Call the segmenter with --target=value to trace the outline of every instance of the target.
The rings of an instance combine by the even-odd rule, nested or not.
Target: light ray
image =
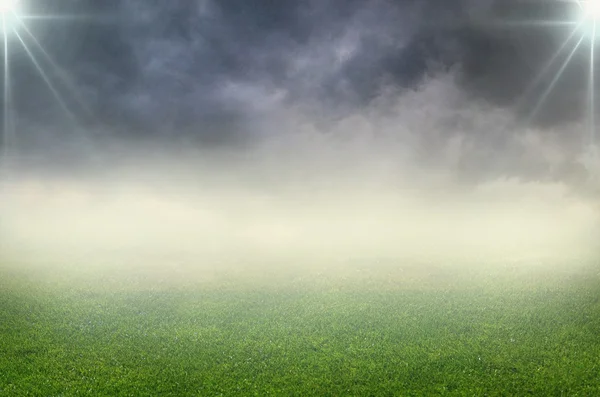
[[[45,20],[68,21],[78,21],[76,20],[85,21],[92,20],[96,21],[100,18],[98,16],[88,15],[79,15],[71,14],[73,15],[65,14],[48,14],[40,15],[30,14],[20,15],[19,18],[24,21],[33,20],[35,21],[40,20],[47,21]]]
[[[3,165],[8,164],[13,136],[11,114],[11,93],[10,87],[9,54],[8,48],[9,44],[8,40],[7,23],[4,13],[2,16],[2,27],[4,51],[3,52],[3,115],[2,155]]]
[[[71,78],[66,73],[63,68],[58,65],[45,49],[28,27],[21,20],[20,24],[23,30],[27,34],[46,60],[55,71],[61,81],[84,112],[89,115],[93,113],[73,83]]]
[[[561,77],[564,71],[570,62],[575,53],[581,44],[585,36],[583,34],[578,41],[565,60],[561,67],[556,74],[554,78],[542,95],[538,101],[535,107],[532,111],[529,117],[529,121],[533,120],[540,109],[545,102],[557,83]]]
[[[595,60],[596,28],[596,22],[594,21],[592,29],[592,36],[590,48],[590,65],[589,86],[589,117],[590,137],[589,135],[590,144],[593,145],[595,141],[595,85],[594,68]]]
[[[493,23],[487,26],[498,28],[504,27],[508,28],[521,27],[552,27],[575,26],[580,24],[580,22],[573,20],[504,20],[504,21]]]
[[[581,27],[581,22],[572,31],[559,48],[546,63],[542,69],[531,82],[520,96],[520,100],[518,98],[516,107],[519,108],[521,107],[524,100],[528,97],[531,92],[541,81],[551,68],[570,42]]]
[[[6,28],[6,21],[5,16],[6,15],[2,14],[2,20],[3,42],[4,49],[3,55],[4,59],[3,60],[3,74],[4,72],[3,81],[3,116],[3,139],[2,143],[3,149],[3,158],[5,161],[8,156],[8,109],[9,105],[8,94],[8,81],[9,77],[8,64],[8,40]]]
[[[68,116],[76,123],[77,119],[62,98],[60,94],[56,89],[48,76],[39,63],[35,56],[31,51],[19,33],[13,28],[13,33],[19,40],[30,59],[53,94],[60,105]]]

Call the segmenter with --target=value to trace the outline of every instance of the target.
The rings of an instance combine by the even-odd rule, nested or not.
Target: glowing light
[[[581,36],[565,60],[560,68],[547,88],[543,93],[541,97],[538,101],[530,116],[532,118],[537,114],[542,106],[548,98],[550,94],[556,85],[575,54],[577,50],[580,46],[584,38],[585,37]]]
[[[589,94],[588,101],[588,108],[589,120],[588,118],[589,126],[589,144],[593,145],[595,140],[595,78],[594,74],[595,64],[595,53],[596,23],[594,23],[592,29],[592,42],[590,46],[589,73],[589,83],[588,90]]]
[[[29,21],[42,20],[51,20],[64,21],[74,19],[89,20],[93,17],[82,15],[78,16],[70,15],[30,15],[25,10],[24,2],[20,0],[0,0],[0,18],[3,49],[2,54],[3,80],[2,101],[4,105],[0,107],[3,121],[0,137],[1,158],[3,165],[16,141],[16,113],[12,95],[10,59],[12,47],[21,47],[25,52],[59,105],[72,122],[77,126],[79,119],[76,114],[71,110],[68,102],[64,99],[60,88],[68,90],[76,103],[82,110],[86,111],[87,115],[93,117],[91,110],[87,107],[83,99],[67,74],[53,59],[44,48],[27,25]],[[53,80],[57,78],[63,87],[59,87]],[[2,166],[1,171],[6,167]]]
[[[9,43],[8,43],[6,19],[4,14],[2,14],[3,48],[4,46],[3,59],[3,90],[3,123],[2,146],[2,159],[3,163],[8,160],[9,150],[9,142],[12,137],[11,125],[10,100],[11,97],[10,92],[10,81],[9,72],[8,51]]]
[[[548,72],[554,68],[554,64],[562,57],[564,52],[568,50],[568,54],[551,79],[547,87],[543,89],[528,117],[529,122],[533,121],[555,87],[578,50],[582,45],[584,41],[589,45],[588,59],[589,69],[587,85],[587,124],[588,133],[585,145],[595,145],[596,125],[596,77],[594,73],[596,60],[595,48],[598,42],[598,37],[600,30],[597,25],[600,21],[600,0],[563,0],[577,6],[578,10],[576,14],[570,14],[571,22],[558,20],[553,21],[539,20],[507,21],[497,22],[502,27],[543,27],[556,29],[571,24],[576,25],[548,62],[543,65],[542,69],[527,86],[521,96],[517,101],[516,107],[521,108],[534,90],[544,79]],[[576,36],[578,39],[573,40]]]
[[[539,84],[548,73],[565,50],[572,41],[572,40],[580,30],[582,24],[578,24],[571,32],[558,49],[552,56],[545,64],[542,70],[538,73],[534,79],[527,87],[517,102],[517,106],[520,107],[529,96],[531,93]]]
[[[38,71],[40,75],[52,93],[59,104],[68,116],[74,121],[76,120],[76,116],[72,113],[59,92],[55,87],[47,74],[29,47],[18,32],[14,31],[23,48]]]
[[[0,0],[0,14],[11,14],[18,13],[19,11],[20,1],[18,0]]]
[[[595,22],[600,20],[600,0],[588,0],[586,1],[580,1],[579,3],[582,10],[584,18],[591,20]]]

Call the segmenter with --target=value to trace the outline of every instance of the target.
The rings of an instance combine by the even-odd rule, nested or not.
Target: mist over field
[[[494,2],[437,2],[309,3],[292,6],[256,4],[258,11],[245,5],[206,1],[158,6],[134,0],[123,3],[51,3],[37,11],[87,17],[57,24],[41,19],[5,42],[7,53],[5,95],[0,214],[1,251],[9,263],[48,263],[47,269],[59,266],[153,269],[183,266],[192,274],[195,268],[221,269],[268,264],[275,269],[299,269],[362,262],[368,267],[383,263],[460,263],[553,260],[590,251],[598,229],[598,179],[600,164],[586,116],[581,75],[588,54],[582,49],[561,76],[562,83],[545,93],[560,65],[544,68],[565,35],[562,30],[512,29],[502,23],[529,11],[522,4],[510,10]]]
[[[161,269],[161,277],[202,278],[208,270],[215,273],[238,268],[248,272],[284,272],[291,268],[312,274],[333,266],[340,275],[356,262],[376,272],[380,263],[426,266],[464,264],[533,266],[545,262],[551,265],[590,254],[598,235],[598,196],[594,196],[594,163],[564,137],[582,130],[581,126],[564,127],[556,132],[520,126],[509,113],[491,105],[472,100],[457,88],[452,74],[432,77],[411,92],[383,94],[377,102],[343,116],[317,114],[313,109],[274,103],[263,115],[252,142],[241,146],[204,149],[158,144],[132,145],[124,140],[82,149],[88,156],[71,168],[47,164],[45,168],[13,160],[11,172],[3,181],[1,207],[3,252],[22,263],[46,263],[45,268],[75,266],[114,271],[117,278],[132,269],[140,274]]]
[[[542,0],[309,0],[292,2],[263,0],[21,0],[0,2],[0,132],[0,395],[90,396],[287,395],[599,395],[600,319],[600,149],[597,143],[598,34],[600,1]]]

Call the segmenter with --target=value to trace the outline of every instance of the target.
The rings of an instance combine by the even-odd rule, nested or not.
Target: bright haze
[[[179,271],[202,278],[199,270],[272,265],[272,269],[317,269],[359,262],[367,267],[382,263],[540,263],[592,251],[598,228],[597,161],[595,145],[595,21],[589,8],[570,1],[412,0],[270,2],[233,0],[223,1],[70,0],[22,1],[17,12],[4,11],[3,67],[1,249],[8,262],[80,268],[97,264],[111,269],[163,270],[160,277],[169,278]]]

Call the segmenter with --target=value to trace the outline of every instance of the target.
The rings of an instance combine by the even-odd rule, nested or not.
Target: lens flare
[[[20,1],[18,0],[1,0],[0,3],[0,14],[9,14],[18,13],[19,11]]]
[[[579,3],[581,8],[583,12],[583,17],[586,19],[594,21],[594,22],[600,20],[600,1],[596,0],[590,0],[586,1],[580,1]]]
[[[52,58],[27,25],[37,20],[52,21],[63,21],[71,19],[78,19],[91,20],[90,16],[46,15],[30,15],[28,8],[26,11],[21,0],[0,0],[0,19],[2,35],[1,41],[3,46],[2,53],[3,78],[2,109],[2,133],[0,137],[0,163],[6,164],[6,160],[14,154],[17,134],[15,130],[15,126],[18,120],[18,113],[13,103],[11,76],[11,53],[14,47],[21,47],[37,70],[41,78],[66,116],[76,127],[79,123],[80,118],[70,105],[76,105],[76,109],[84,112],[88,118],[94,116],[64,69]],[[68,102],[65,98],[64,90],[69,94]],[[2,172],[6,167],[2,166]]]
[[[521,27],[542,27],[555,29],[574,24],[574,27],[550,59],[543,65],[542,69],[526,87],[522,94],[515,104],[515,108],[521,108],[529,102],[531,94],[541,88],[540,97],[536,99],[527,119],[528,123],[534,121],[543,106],[577,53],[586,47],[589,70],[587,78],[586,108],[582,109],[586,115],[587,135],[581,144],[586,148],[595,148],[596,122],[595,78],[594,73],[596,60],[595,49],[599,30],[597,25],[600,21],[600,0],[564,0],[574,5],[578,9],[575,14],[569,13],[570,22],[546,20],[521,20],[516,25],[514,21],[504,20],[494,22],[498,26],[506,28]],[[556,70],[553,76],[549,76],[549,81],[545,88],[540,87],[550,70]],[[562,64],[555,65],[562,57]]]

